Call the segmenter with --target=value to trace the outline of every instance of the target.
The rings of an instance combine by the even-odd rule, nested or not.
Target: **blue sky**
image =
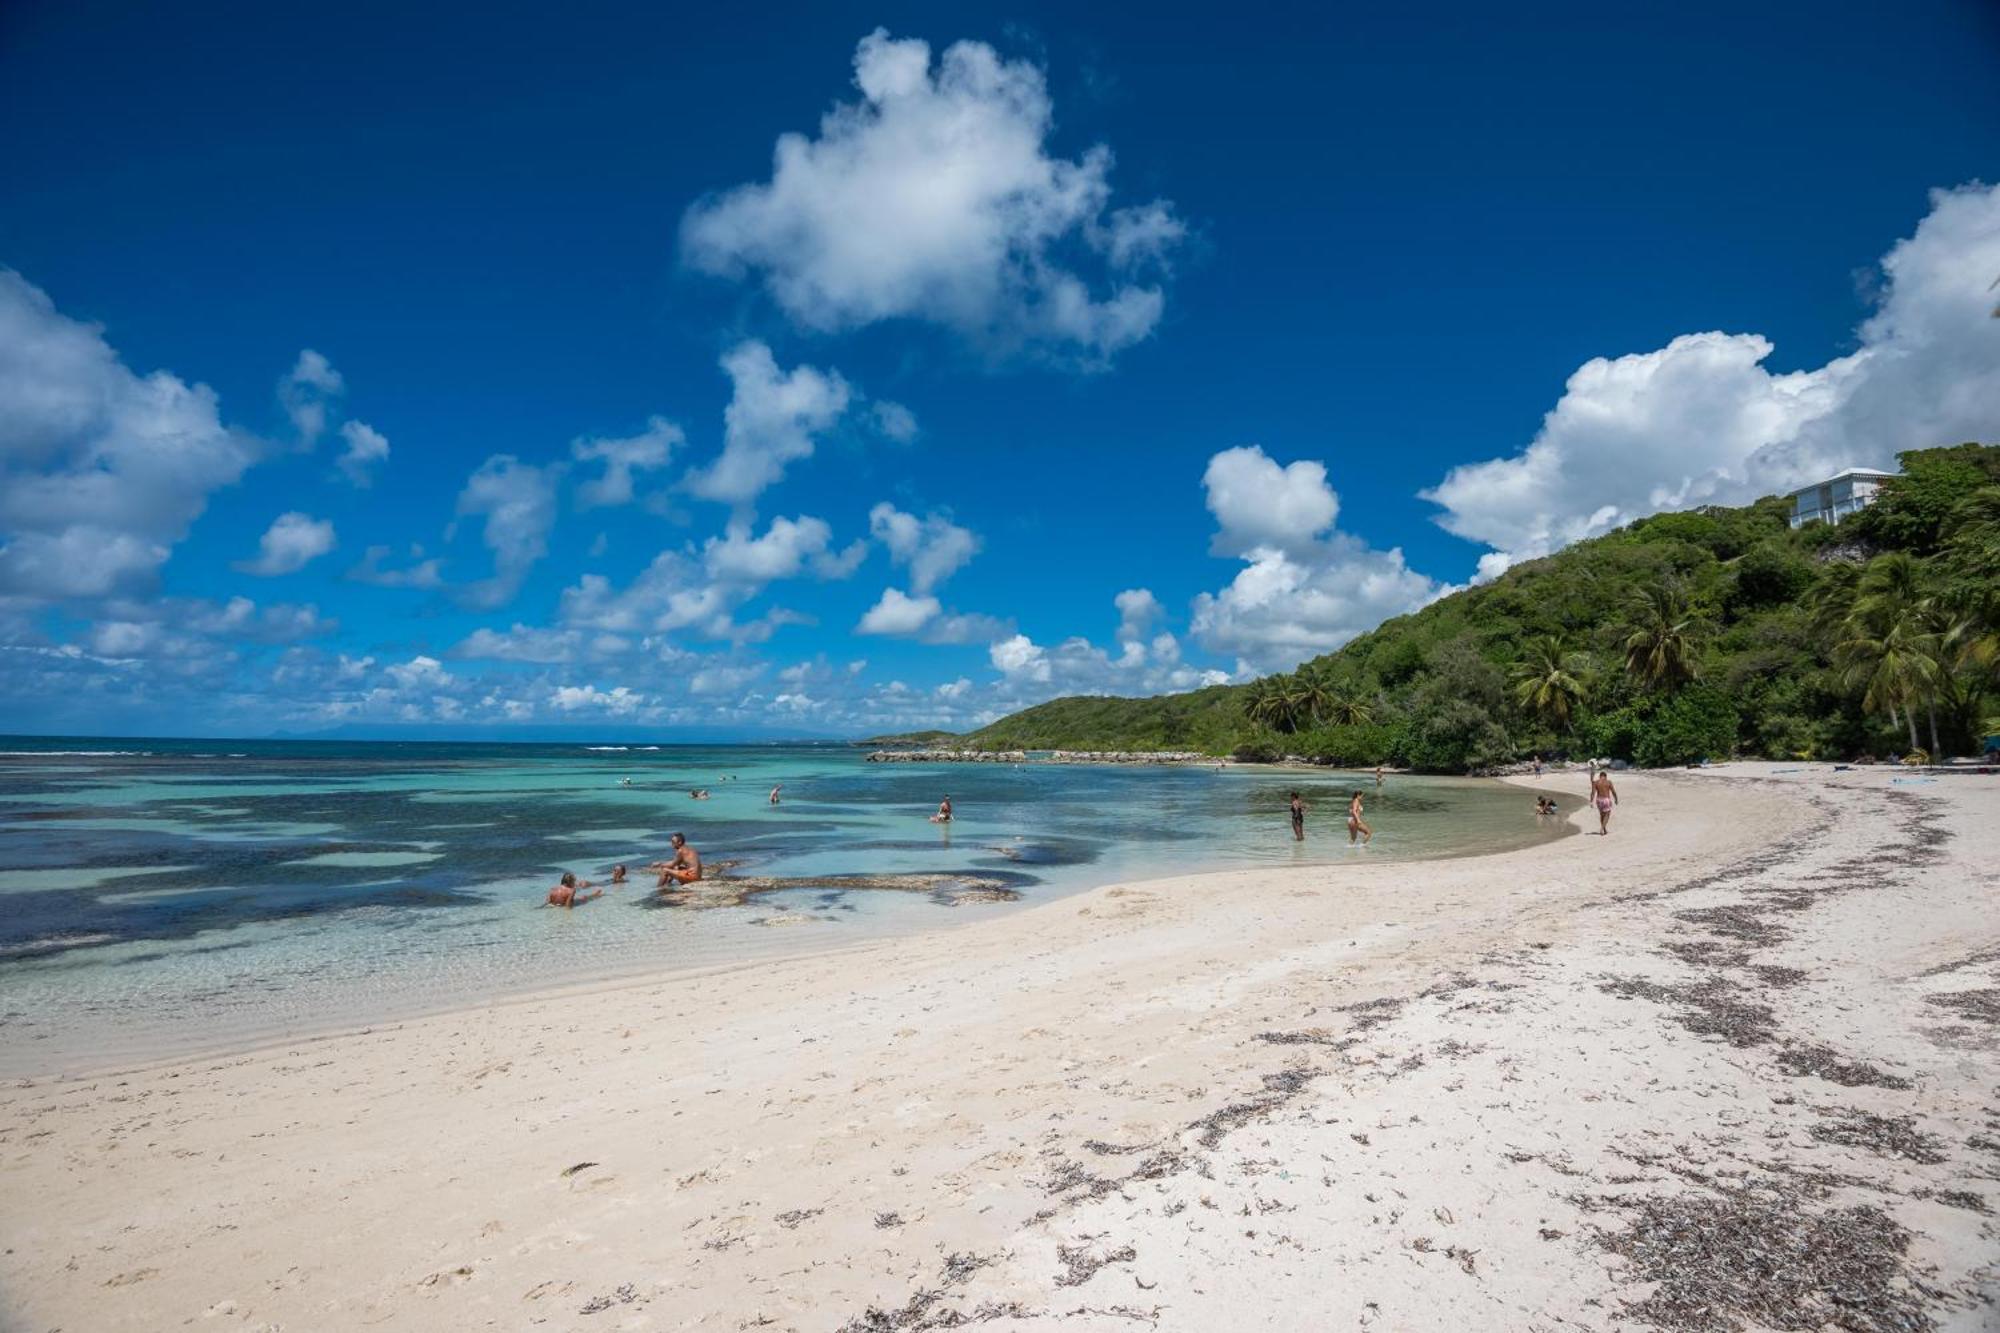
[[[788,15],[637,6],[199,7],[22,3],[0,16],[0,729],[250,735],[356,725],[843,734],[975,722],[1062,692],[1156,692],[1283,668],[1471,580],[1657,508],[1743,500],[1917,446],[2000,436],[2000,193],[2000,18],[1987,4],[1688,6],[1618,16],[1599,6],[1295,12],[1054,6],[805,6]]]

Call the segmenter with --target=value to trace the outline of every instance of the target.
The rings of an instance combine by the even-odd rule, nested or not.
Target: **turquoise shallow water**
[[[1325,863],[1331,876],[1355,860],[1467,854],[1555,837],[1520,791],[1473,780],[1391,777],[1381,791],[1359,775],[1246,768],[870,764],[853,748],[0,740],[0,1075],[103,1066],[357,1025],[575,982],[685,966],[744,961],[978,919],[1104,883],[1258,864]],[[636,866],[663,854],[676,829],[734,874],[782,877],[800,884],[729,909],[639,910],[646,895],[636,884],[570,913],[537,908],[562,870],[599,880],[617,860]],[[932,895],[815,884],[820,877],[909,873],[975,876],[1019,891],[1020,903],[951,906]],[[1346,793],[1366,790],[1375,845],[1353,852],[1343,835]],[[1295,786],[1314,807],[1305,844],[1290,839],[1284,804]],[[947,792],[959,816],[948,829],[926,820]]]

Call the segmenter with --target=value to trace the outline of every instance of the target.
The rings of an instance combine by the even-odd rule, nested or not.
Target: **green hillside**
[[[983,748],[1188,749],[1258,758],[1293,753],[1341,764],[1391,763],[1450,773],[1541,755],[1607,755],[1653,766],[1741,755],[1798,758],[1972,753],[1992,727],[2000,637],[2000,446],[1965,445],[1903,454],[1903,471],[1873,507],[1839,525],[1789,529],[1786,499],[1660,515],[1532,562],[1382,626],[1283,677],[1150,699],[1079,697],[1052,700],[972,732],[963,743]]]

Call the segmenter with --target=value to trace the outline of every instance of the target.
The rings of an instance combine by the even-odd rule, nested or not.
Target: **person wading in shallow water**
[[[1618,802],[1618,795],[1607,769],[1596,770],[1591,780],[1591,796],[1600,818],[1600,835],[1608,836],[1610,819],[1613,808]]]
[[[549,891],[547,904],[567,909],[603,895],[603,889],[580,896],[578,890],[593,887],[590,881],[578,881],[573,873],[566,872],[562,875],[560,883]]]
[[[930,822],[938,824],[949,824],[953,818],[953,809],[951,800],[947,794],[941,801],[936,814],[930,817]]]
[[[1362,845],[1366,845],[1372,837],[1372,830],[1363,819],[1363,797],[1361,791],[1357,790],[1351,795],[1347,824],[1351,845],[1355,842],[1358,834]]]
[[[1304,817],[1308,807],[1301,797],[1299,792],[1295,790],[1290,793],[1289,809],[1291,825],[1294,838],[1298,841],[1304,841]]]

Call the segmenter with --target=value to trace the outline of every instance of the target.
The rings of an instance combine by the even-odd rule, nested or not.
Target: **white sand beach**
[[[1741,763],[1699,773],[1622,774],[1614,829],[1481,858],[1226,873],[1103,889],[971,927],[728,970],[576,991],[222,1058],[94,1076],[21,1081],[0,1093],[0,1312],[8,1329],[923,1329],[1518,1329],[1707,1328],[1994,1329],[2000,1313],[2000,780],[1965,775],[1907,784],[1892,772]],[[1561,792],[1573,807],[1583,780],[1571,773],[1521,787]]]

